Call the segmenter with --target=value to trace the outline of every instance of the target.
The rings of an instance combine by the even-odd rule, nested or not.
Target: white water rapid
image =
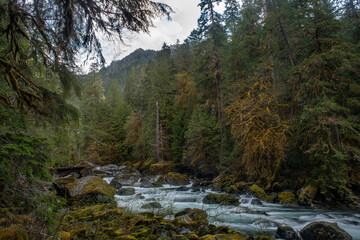
[[[288,207],[278,204],[274,204],[261,201],[262,205],[256,204],[256,200],[250,196],[240,195],[240,206],[223,206],[216,204],[203,204],[202,201],[207,194],[216,192],[209,190],[202,192],[192,192],[191,189],[184,191],[177,191],[178,186],[164,185],[163,187],[157,188],[147,188],[135,187],[135,195],[129,196],[124,196],[114,195],[119,206],[134,212],[149,211],[149,209],[142,209],[141,206],[151,202],[157,202],[162,205],[162,209],[151,209],[152,212],[166,214],[167,211],[171,217],[171,213],[187,208],[199,208],[207,211],[209,222],[213,224],[227,226],[232,229],[240,232],[255,235],[267,232],[274,236],[278,225],[293,227],[295,231],[299,231],[309,223],[317,221],[323,221],[336,223],[353,237],[354,240],[360,240],[360,211],[350,210],[334,210],[312,209],[297,207]],[[109,184],[112,178],[104,178]],[[185,187],[192,187],[190,185]]]

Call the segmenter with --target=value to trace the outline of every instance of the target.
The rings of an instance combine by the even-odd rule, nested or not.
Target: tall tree
[[[41,103],[53,105],[61,100],[57,93],[52,92],[40,85],[29,71],[30,65],[35,66],[40,65],[45,66],[55,72],[65,90],[71,89],[72,83],[69,73],[75,70],[77,57],[81,49],[86,51],[89,58],[95,53],[101,63],[105,62],[102,51],[99,35],[104,34],[109,37],[113,36],[121,40],[124,28],[136,32],[143,31],[147,32],[152,23],[152,19],[157,16],[171,13],[171,8],[164,4],[148,0],[132,1],[120,1],[110,0],[98,2],[97,1],[85,2],[81,0],[75,1],[64,1],[40,0],[27,2],[14,0],[7,0],[1,3],[0,10],[2,14],[0,33],[1,39],[0,58],[1,84],[9,87],[0,93],[0,103],[7,107],[14,107],[29,108],[41,110]]]

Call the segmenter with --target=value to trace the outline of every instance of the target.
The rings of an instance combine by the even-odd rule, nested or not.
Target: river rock
[[[300,231],[300,235],[303,240],[352,240],[352,237],[335,223],[323,222],[315,222],[309,224]]]
[[[135,188],[120,188],[117,192],[118,195],[126,196],[135,195]]]
[[[203,203],[208,204],[213,204],[230,205],[235,205],[235,206],[239,205],[239,198],[234,196],[230,194],[207,194],[203,200]]]
[[[286,205],[297,205],[298,203],[297,199],[294,193],[290,192],[285,192],[287,191],[280,193],[278,197],[280,203]]]
[[[187,191],[191,189],[185,186],[181,186],[177,188],[176,191],[181,191],[179,192],[183,191]]]
[[[259,206],[263,205],[261,201],[259,199],[253,198],[252,200],[251,198],[250,204],[253,205]]]
[[[207,215],[206,211],[201,209],[195,208],[185,208],[184,210],[180,211],[175,214],[175,219],[174,221],[176,226],[178,226],[184,229],[181,231],[188,231],[196,233],[201,235],[207,231],[208,224]]]
[[[146,209],[157,209],[162,208],[161,204],[157,202],[150,202],[150,203],[142,205],[141,208]]]
[[[80,201],[81,202],[94,202],[98,203],[111,202],[113,199],[116,192],[115,188],[111,187],[106,181],[98,177],[94,176],[90,176],[78,179],[72,183],[67,184],[65,187],[68,191],[68,195],[71,199]]]
[[[286,240],[300,240],[300,238],[293,228],[292,228],[288,226],[279,226],[277,229],[276,234],[276,238],[280,238]]]
[[[268,196],[264,190],[255,184],[253,184],[249,189],[250,192],[255,196],[260,199],[264,200],[268,202],[270,202],[273,200],[269,197],[271,196]]]
[[[195,198],[176,198],[175,197],[174,202],[197,202],[197,199]]]
[[[58,196],[68,197],[68,192],[65,186],[70,183],[73,183],[77,179],[70,175],[68,176],[56,179],[53,181],[53,185],[56,192]]]
[[[304,188],[300,189],[298,194],[299,196],[299,200],[300,204],[307,205],[311,205],[311,204],[314,200],[317,194],[318,190],[318,188],[311,185],[309,185]]]
[[[132,186],[137,182],[140,180],[140,175],[136,173],[130,173],[122,174],[124,173],[119,173],[113,178],[110,184],[112,186],[116,188],[118,188],[118,186],[122,187],[123,186]]]
[[[186,175],[174,172],[171,172],[166,175],[166,182],[171,185],[181,186],[182,185],[186,185],[190,183],[189,179]]]
[[[162,161],[164,162],[154,163],[156,164],[151,164],[149,168],[145,173],[149,175],[164,175],[172,171],[174,167],[174,163],[169,161]]]
[[[101,166],[93,169],[93,172],[96,174],[105,174],[111,176],[115,176],[118,172],[120,167],[114,164],[109,164],[107,165]]]

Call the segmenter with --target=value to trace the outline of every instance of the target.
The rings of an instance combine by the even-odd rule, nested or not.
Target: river
[[[252,204],[252,196],[239,195],[240,199],[240,206],[223,206],[216,204],[203,204],[202,201],[205,196],[210,193],[217,193],[211,190],[206,190],[202,192],[192,192],[191,189],[184,191],[177,191],[178,186],[164,185],[163,187],[157,188],[147,188],[135,187],[135,195],[129,196],[124,196],[114,195],[119,207],[123,207],[133,212],[150,211],[140,207],[150,202],[157,202],[162,205],[162,209],[150,209],[156,213],[166,214],[168,211],[170,218],[172,213],[186,208],[199,208],[207,211],[209,222],[215,225],[222,225],[227,226],[231,229],[244,233],[255,235],[267,232],[274,237],[278,225],[293,227],[295,231],[299,231],[308,224],[312,222],[321,221],[336,223],[353,237],[354,240],[360,240],[360,211],[336,209],[332,210],[316,209],[312,209],[300,207],[289,207],[279,204],[274,204],[261,201],[262,205]],[[112,178],[104,178],[109,184]],[[190,185],[185,187],[192,187]]]

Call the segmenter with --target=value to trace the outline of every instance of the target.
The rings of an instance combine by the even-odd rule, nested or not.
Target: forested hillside
[[[223,15],[214,11],[215,1],[203,1],[200,5],[202,12],[198,26],[184,43],[171,47],[165,44],[163,48],[147,66],[134,67],[129,73],[124,87],[112,88],[105,97],[107,104],[99,102],[108,108],[109,114],[99,114],[100,110],[91,111],[93,115],[86,122],[95,122],[93,129],[108,134],[112,140],[102,147],[91,139],[87,143],[92,150],[90,159],[100,164],[125,162],[173,161],[179,171],[199,177],[211,179],[223,173],[232,174],[240,181],[256,182],[269,190],[275,185],[285,189],[299,189],[310,184],[318,188],[324,201],[349,200],[354,193],[359,194],[359,55],[359,33],[358,6],[356,2],[304,1],[244,1],[241,7],[237,1],[226,1],[226,10]],[[96,136],[102,143],[108,137]],[[84,116],[90,111],[86,109]],[[102,119],[96,122],[100,115]]]
[[[26,212],[36,211],[39,228],[53,225],[59,202],[52,196],[40,194],[55,167],[89,165],[126,164],[147,170],[151,164],[161,163],[171,165],[175,171],[205,181],[218,180],[222,190],[233,191],[227,187],[237,184],[258,185],[269,193],[287,190],[296,193],[305,189],[322,206],[336,206],[357,207],[360,199],[360,0],[242,0],[200,0],[201,15],[197,27],[185,41],[171,46],[165,43],[160,51],[138,49],[127,57],[100,69],[94,69],[86,75],[78,75],[76,53],[83,47],[89,52],[89,56],[104,60],[95,30],[119,34],[121,40],[122,28],[137,32],[147,30],[153,17],[171,12],[166,6],[143,0],[144,5],[125,7],[145,10],[133,13],[138,19],[120,17],[130,13],[120,6],[121,14],[104,19],[95,6],[91,14],[80,2],[73,5],[82,9],[78,14],[61,0],[57,8],[65,16],[74,15],[69,19],[49,10],[51,5],[4,0],[0,6],[0,72],[0,203],[1,211]],[[216,12],[215,5],[222,2],[226,5],[224,13]]]

